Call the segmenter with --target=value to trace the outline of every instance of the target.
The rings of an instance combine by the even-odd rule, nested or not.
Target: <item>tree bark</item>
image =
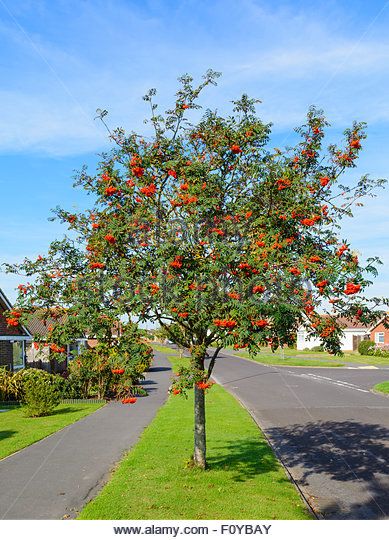
[[[193,461],[195,466],[204,469],[206,468],[206,426],[205,403],[205,392],[195,384],[194,387],[194,448]],[[203,345],[192,347],[192,366],[197,370],[204,371],[204,362],[206,351],[206,347]]]
[[[193,459],[195,466],[204,469],[206,468],[206,427],[205,404],[205,394],[204,390],[199,388],[195,384],[194,391],[194,452]]]

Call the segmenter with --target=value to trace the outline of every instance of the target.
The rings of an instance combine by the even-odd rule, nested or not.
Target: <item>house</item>
[[[12,305],[0,288],[0,366],[4,366],[13,371],[25,367],[26,363],[26,356],[28,344],[32,342],[32,336],[28,329],[21,325],[13,326],[8,325],[4,312],[12,309]]]
[[[343,328],[343,336],[341,340],[341,351],[356,351],[361,340],[370,340],[380,347],[389,347],[389,328],[385,328],[384,324],[385,318],[381,319],[373,325],[366,325],[355,319],[350,320],[340,316],[337,320]],[[311,349],[322,344],[320,338],[309,338],[308,333],[302,326],[297,333],[297,350]]]
[[[84,349],[88,345],[86,336],[81,338],[72,340],[66,347],[66,358],[60,362],[54,358],[50,351],[50,346],[36,348],[32,340],[26,345],[26,367],[30,367],[44,369],[53,373],[65,371],[69,362]],[[30,318],[27,325],[28,329],[32,336],[39,336],[44,338],[48,335],[50,326],[56,322],[60,324],[64,323],[66,319],[66,315],[61,315],[55,321],[53,317],[43,319],[40,310],[36,310]]]
[[[67,345],[66,353],[66,359],[61,362],[57,361],[50,352],[49,346],[38,349],[34,346],[34,335],[46,336],[49,330],[49,326],[55,321],[48,319],[43,321],[39,316],[38,311],[32,316],[26,326],[18,324],[10,326],[7,322],[4,312],[14,309],[12,305],[0,288],[0,367],[4,366],[13,371],[26,367],[31,367],[43,369],[53,372],[57,372],[64,371],[67,367],[68,361],[81,352],[82,349],[88,346],[88,341],[86,337],[75,339]]]
[[[384,327],[384,317],[374,325],[370,330],[370,340],[374,342],[376,346],[383,347],[389,347],[389,328]],[[389,322],[388,317],[386,319],[387,323]]]
[[[370,339],[371,328],[368,326],[355,319],[350,320],[339,316],[338,321],[343,328],[343,336],[341,340],[341,351],[353,351],[358,350],[358,346],[361,340]],[[302,327],[297,331],[297,350],[311,349],[314,347],[322,345],[320,338],[309,338],[307,330]]]

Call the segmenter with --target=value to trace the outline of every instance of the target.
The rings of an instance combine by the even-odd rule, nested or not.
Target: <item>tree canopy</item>
[[[95,301],[95,310],[106,309],[118,316],[138,317],[140,321],[156,321],[165,329],[172,341],[189,349],[192,355],[191,369],[183,371],[171,387],[178,393],[193,385],[197,394],[203,394],[219,351],[224,346],[245,347],[253,354],[262,346],[269,345],[274,349],[293,343],[298,328],[303,324],[311,336],[319,337],[327,351],[340,355],[340,316],[368,323],[378,318],[379,298],[369,303],[362,293],[376,274],[377,257],[362,266],[347,240],[340,238],[340,219],[352,215],[352,207],[384,184],[384,180],[371,180],[367,174],[352,184],[341,184],[343,172],[354,167],[366,136],[364,124],[356,122],[344,132],[344,141],[339,145],[324,146],[324,137],[328,124],[322,112],[313,107],[309,109],[305,124],[296,130],[300,138],[294,146],[283,149],[272,148],[270,144],[271,125],[261,121],[256,112],[257,100],[244,95],[233,103],[232,115],[224,117],[216,111],[206,110],[199,123],[190,123],[191,110],[200,108],[198,97],[206,86],[215,85],[219,74],[210,70],[197,88],[188,74],[182,77],[173,107],[164,114],[159,114],[153,89],[144,98],[151,108],[150,125],[154,132],[148,137],[119,128],[109,133],[115,147],[103,156],[94,175],[84,168],[78,173],[76,184],[92,195],[92,206],[87,212],[74,213],[58,208],[55,215],[68,224],[73,236],[52,244],[48,256],[12,268],[35,276],[35,282],[21,290],[20,306],[38,303],[72,305],[76,291],[85,307]],[[215,346],[210,366],[205,370],[206,349]],[[100,118],[106,126],[106,111],[99,111]]]

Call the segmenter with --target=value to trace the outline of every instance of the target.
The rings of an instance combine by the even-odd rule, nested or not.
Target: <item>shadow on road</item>
[[[309,486],[311,475],[322,474],[324,484],[326,479],[350,483],[350,490],[356,489],[367,500],[363,505],[348,503],[346,499],[341,505],[331,504],[323,511],[332,519],[383,519],[389,517],[389,430],[381,425],[347,421],[341,422],[327,421],[325,422],[313,422],[301,425],[297,424],[288,427],[267,429],[267,432],[288,467],[302,467],[304,472],[298,483],[303,486]]]

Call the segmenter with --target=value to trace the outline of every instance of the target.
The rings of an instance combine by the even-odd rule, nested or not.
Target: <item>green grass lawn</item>
[[[185,466],[192,453],[193,437],[193,396],[191,391],[188,399],[178,396],[171,396],[151,424],[147,427],[138,443],[122,461],[108,483],[99,495],[84,508],[78,519],[129,519],[133,520],[178,519],[305,519],[311,518],[293,485],[287,477],[257,426],[244,408],[222,388],[215,385],[207,394],[208,470],[202,471]],[[175,370],[188,359],[180,359],[176,356],[169,356]],[[171,349],[164,347],[163,352],[172,353]],[[162,350],[158,345],[155,350]]]
[[[29,418],[24,415],[23,409],[18,407],[5,412],[0,412],[0,459],[5,457],[53,433],[93,412],[103,405],[102,403],[83,404],[62,404],[55,409],[49,416],[34,418]]]
[[[279,349],[273,354],[270,348],[267,347],[262,349],[260,353],[251,359],[260,363],[272,365],[288,366],[305,367],[343,367],[346,363],[365,364],[377,366],[382,365],[389,365],[389,358],[382,358],[378,357],[361,355],[357,352],[347,352],[341,357],[336,357],[325,352],[305,351],[299,351],[295,349],[284,349],[284,357]],[[249,354],[244,350],[236,350],[231,347],[225,349],[238,357],[250,358]],[[153,344],[152,345],[155,350],[166,353],[170,353],[172,349],[166,346]]]
[[[234,351],[234,355],[245,358],[250,358],[255,361],[262,363],[271,365],[294,366],[324,367],[341,367],[345,365],[344,363],[334,360],[334,357],[330,360],[318,358],[299,358],[297,357],[289,358],[286,352],[284,359],[279,353],[261,354],[257,355],[254,357],[250,357],[246,351]]]
[[[157,351],[160,352],[168,354],[172,354],[177,355],[177,351],[176,350],[164,345],[160,345],[155,343],[151,343],[152,348]]]
[[[375,385],[373,388],[374,391],[379,392],[385,394],[389,394],[389,381],[385,381]]]
[[[279,350],[274,353],[268,348],[264,348],[261,352],[252,359],[262,363],[274,365],[297,366],[322,367],[341,367],[348,363],[375,365],[389,365],[389,359],[371,356],[365,356],[358,353],[346,352],[342,357],[336,357],[325,352],[301,351],[294,349],[284,349],[284,358]],[[236,350],[229,348],[228,350],[236,356],[240,356],[245,358],[249,358],[248,352],[241,350]]]

